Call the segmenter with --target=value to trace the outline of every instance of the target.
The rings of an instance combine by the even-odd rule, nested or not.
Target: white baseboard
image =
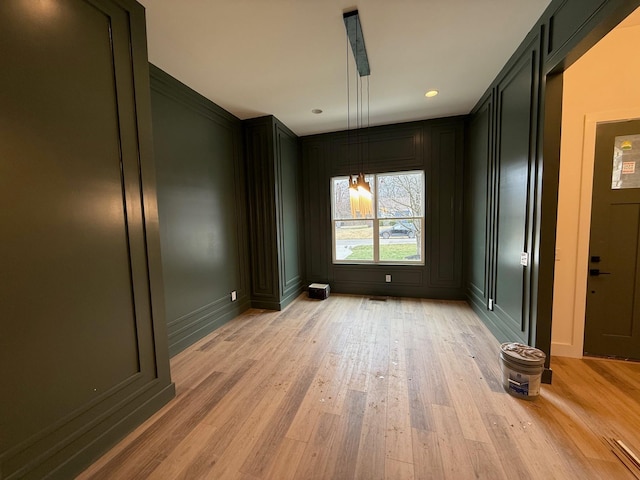
[[[552,343],[551,348],[551,356],[559,356],[573,358],[583,358],[583,353],[581,347],[575,346],[577,345],[558,343]],[[553,362],[553,359],[550,361]]]

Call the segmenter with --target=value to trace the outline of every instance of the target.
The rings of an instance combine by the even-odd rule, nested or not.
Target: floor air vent
[[[371,301],[383,301],[381,302],[387,301],[387,297],[381,296],[373,296],[368,299]]]

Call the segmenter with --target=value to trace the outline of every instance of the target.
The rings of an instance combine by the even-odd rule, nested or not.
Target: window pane
[[[373,222],[370,220],[350,220],[346,221],[335,221],[335,259],[347,261],[373,261]]]
[[[379,249],[380,261],[399,262],[397,263],[422,262],[422,240],[423,236],[422,227],[422,222],[418,219],[397,220],[399,221],[385,220],[379,220]]]
[[[335,219],[345,219],[352,218],[351,215],[349,202],[348,177],[338,177],[331,179],[333,180],[332,187],[333,203],[332,201],[333,217]]]
[[[615,136],[613,160],[612,183],[612,189],[617,189],[640,188],[640,165],[637,164],[640,162],[640,135],[629,135],[625,136]]]
[[[423,217],[424,188],[424,177],[423,172],[405,172],[403,173],[383,174],[377,175],[378,183],[378,217],[382,218]]]
[[[333,202],[332,206],[333,216],[335,220],[343,219],[374,218],[375,200],[373,193],[375,189],[374,177],[365,174],[365,181],[369,183],[370,187],[370,194],[365,191],[360,193],[351,200],[352,193],[349,188],[349,177],[335,177],[332,184]]]

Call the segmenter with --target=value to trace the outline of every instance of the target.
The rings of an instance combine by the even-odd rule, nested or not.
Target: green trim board
[[[640,6],[639,0],[554,0],[545,11],[539,22],[541,29],[545,34],[545,41],[543,73],[559,72],[567,68],[576,60],[602,38],[620,22]]]

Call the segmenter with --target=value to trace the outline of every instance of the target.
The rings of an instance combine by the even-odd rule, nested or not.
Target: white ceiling
[[[463,114],[470,111],[550,2],[544,0],[138,0],[146,7],[149,61],[241,119],[273,114],[299,135],[345,130],[347,126],[347,57],[350,61],[351,87],[355,85],[353,57],[348,49],[342,13],[358,8],[371,68],[370,125],[377,125]],[[441,93],[429,100],[423,94],[433,87]],[[351,98],[352,128],[356,109],[353,93]],[[310,111],[316,108],[324,110],[319,116]]]

